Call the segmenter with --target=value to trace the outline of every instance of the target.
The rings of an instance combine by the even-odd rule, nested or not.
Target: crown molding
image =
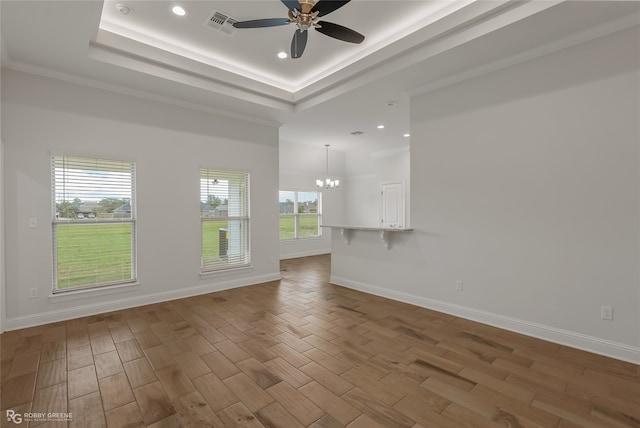
[[[179,100],[175,98],[161,95],[124,86],[105,82],[101,80],[88,78],[47,68],[39,67],[23,63],[9,58],[2,63],[2,67],[7,69],[75,84],[92,88],[140,98],[147,100],[198,111],[232,119],[240,120],[260,125],[279,128],[282,124],[281,122],[263,119],[251,116],[234,113],[223,109],[219,109],[196,103]]]
[[[534,48],[506,58],[461,72],[440,80],[435,81],[412,89],[406,92],[411,97],[422,95],[449,86],[487,74],[532,60],[539,57],[550,54],[593,40],[636,26],[640,26],[640,13],[636,13],[596,26],[584,31],[563,38],[539,47]]]

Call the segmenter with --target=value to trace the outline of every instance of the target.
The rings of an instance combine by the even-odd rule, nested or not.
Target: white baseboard
[[[6,319],[5,331],[13,330],[62,321],[88,316],[168,301],[236,288],[273,281],[281,279],[279,272],[246,278],[212,283],[130,298],[125,298],[87,305],[79,305],[75,307]]]
[[[628,345],[549,326],[466,307],[423,297],[411,294],[350,280],[332,275],[329,281],[333,284],[402,302],[471,320],[556,343],[606,356],[640,365],[640,347]]]
[[[312,250],[297,252],[282,254],[280,256],[280,260],[312,256],[320,255],[325,254],[330,254],[332,250],[328,249],[320,249],[316,250]]]

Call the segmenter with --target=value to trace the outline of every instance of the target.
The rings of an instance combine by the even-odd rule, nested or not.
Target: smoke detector
[[[126,5],[121,3],[120,3],[116,5],[116,9],[122,14],[125,15],[129,15],[132,11],[132,9]]]

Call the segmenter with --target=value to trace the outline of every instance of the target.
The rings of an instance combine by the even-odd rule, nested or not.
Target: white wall
[[[4,332],[6,314],[5,305],[5,242],[4,213],[4,143],[0,138],[0,333]]]
[[[326,169],[326,148],[281,141],[279,147],[279,158],[280,172],[279,177],[281,190],[312,191],[317,190],[315,183],[317,178],[325,177]],[[333,225],[342,224],[344,216],[344,191],[345,187],[344,172],[344,153],[330,148],[329,155],[330,175],[334,178],[341,179],[342,186],[337,189],[322,189],[322,224]],[[331,236],[330,229],[322,228],[322,237],[290,240],[284,240],[280,242],[280,258],[283,259],[330,253],[331,249]]]
[[[4,144],[1,137],[2,131],[1,119],[0,121],[0,333],[4,332],[5,318],[6,314],[5,307],[5,247],[4,210]],[[0,81],[2,76],[1,67],[0,69]],[[0,119],[1,117],[1,104],[0,102]],[[0,100],[2,91],[0,86]]]
[[[412,99],[411,189],[413,233],[394,236],[391,249],[386,251],[375,234],[356,233],[349,246],[335,238],[332,256],[332,278],[334,282],[566,344],[640,363],[640,128],[640,88],[639,31],[636,27]],[[599,319],[601,304],[614,307],[613,321]],[[455,291],[456,280],[464,280],[464,291]]]
[[[369,227],[379,227],[379,182],[374,173],[364,175],[347,177],[345,181],[345,225]]]
[[[346,170],[349,174],[345,181],[345,224],[350,225],[374,227],[380,227],[380,187],[382,183],[395,182],[403,182],[405,186],[405,199],[406,203],[405,212],[405,226],[409,225],[410,199],[410,154],[407,146],[393,149],[374,152],[364,149],[350,150],[346,155]]]
[[[0,118],[0,333],[3,333],[5,329],[6,317],[5,278],[5,246],[4,201],[4,144],[2,140],[2,121]],[[4,47],[0,37],[0,50]],[[2,105],[0,101],[0,117],[1,119]],[[0,82],[2,77],[2,70],[0,66]],[[2,95],[1,84],[0,86],[0,100]]]
[[[272,250],[278,246],[278,128],[245,122],[9,70],[4,70],[2,76],[2,138],[5,147],[5,207],[7,262],[6,279],[7,325],[9,329],[216,290],[279,278],[278,257]],[[103,290],[68,296],[49,298],[52,286],[52,256],[50,156],[52,152],[131,160],[137,163],[137,249],[139,286],[116,290]],[[200,166],[224,169],[249,171],[251,175],[251,234],[252,268],[200,277],[199,172]],[[26,224],[29,217],[38,218],[38,229],[29,229]],[[39,299],[29,299],[27,290],[32,287],[38,288]]]

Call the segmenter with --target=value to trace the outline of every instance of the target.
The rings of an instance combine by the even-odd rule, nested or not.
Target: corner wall
[[[336,236],[332,259],[332,282],[344,285],[640,364],[640,130],[637,122],[640,115],[640,32],[636,27],[411,99],[411,196],[413,233],[398,236],[387,251],[373,234],[356,234],[348,246]],[[600,319],[600,306],[614,307],[613,321]],[[457,280],[464,282],[464,291],[455,291]]]
[[[271,251],[278,246],[278,128],[214,115],[10,70],[2,70],[2,139],[4,143],[6,247],[6,282],[7,330],[235,287],[279,279],[278,256]],[[51,182],[50,157],[52,152],[68,154],[131,160],[136,162],[138,286],[115,289],[105,288],[84,293],[51,297],[52,277]],[[251,189],[251,236],[252,268],[200,277],[199,170],[200,166],[249,172]],[[28,218],[38,218],[38,228],[28,228]],[[39,298],[29,299],[29,288],[38,289]]]

